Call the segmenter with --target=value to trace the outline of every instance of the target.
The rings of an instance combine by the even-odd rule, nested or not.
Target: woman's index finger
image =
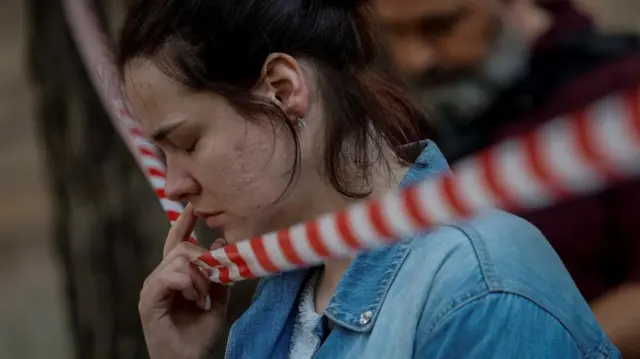
[[[194,230],[197,221],[197,217],[190,202],[185,208],[185,209],[178,218],[172,225],[168,233],[163,250],[163,258],[174,248],[181,242],[188,238]]]

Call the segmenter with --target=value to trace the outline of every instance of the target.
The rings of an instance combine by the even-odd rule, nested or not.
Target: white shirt
[[[311,359],[320,346],[322,338],[318,334],[314,332],[324,318],[315,311],[315,289],[320,272],[316,270],[309,279],[301,293],[299,303],[298,312],[295,319],[294,326],[289,349],[289,359]]]

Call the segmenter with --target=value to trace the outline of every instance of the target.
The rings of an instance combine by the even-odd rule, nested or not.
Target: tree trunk
[[[77,357],[84,359],[114,358],[119,359],[148,358],[137,312],[139,291],[145,278],[159,261],[168,224],[154,195],[130,154],[112,126],[93,88],[70,35],[59,0],[29,0],[30,28],[29,60],[32,78],[39,91],[36,97],[38,106],[37,121],[40,138],[43,144],[54,208],[55,246],[63,264],[71,327]],[[247,307],[254,283],[244,283],[234,287],[230,323]],[[94,0],[96,7],[104,22],[106,12],[102,1]],[[224,340],[218,346],[214,358],[223,358]],[[210,232],[204,242],[212,236]]]

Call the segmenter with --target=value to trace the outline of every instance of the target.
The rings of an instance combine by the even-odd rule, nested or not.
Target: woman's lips
[[[204,219],[204,220],[207,226],[211,228],[219,228],[223,226],[225,221],[225,216],[224,212],[217,212],[213,213],[203,213],[199,215]]]

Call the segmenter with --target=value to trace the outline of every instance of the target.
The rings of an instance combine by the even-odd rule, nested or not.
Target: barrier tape
[[[267,276],[288,270],[315,265],[332,258],[348,256],[356,252],[389,245],[436,226],[462,220],[489,208],[500,208],[510,211],[529,210],[549,206],[568,198],[594,192],[623,179],[640,174],[640,87],[629,91],[607,97],[570,115],[551,121],[531,133],[505,141],[459,163],[453,170],[453,174],[415,184],[405,189],[393,191],[380,198],[355,204],[340,212],[328,214],[307,222],[208,252],[195,261],[213,282],[226,283]],[[125,108],[120,91],[121,87],[103,36],[95,25],[93,14],[83,1],[65,0],[68,19],[88,69],[94,69],[94,83],[106,107],[118,116],[111,117],[126,142],[135,144],[130,148],[154,189],[161,191],[164,185],[164,167],[159,167],[152,145],[143,138]],[[177,204],[167,201],[161,192],[157,192],[166,211],[180,212]],[[159,170],[157,177],[148,174],[151,169]],[[150,150],[143,158],[140,147]],[[111,76],[111,82],[105,82],[105,73]]]
[[[200,265],[213,281],[225,283],[266,276],[280,272],[315,265],[332,258],[347,256],[355,252],[389,245],[436,226],[462,220],[489,208],[500,208],[510,211],[530,210],[549,206],[568,198],[596,191],[625,178],[640,174],[640,88],[603,99],[565,118],[559,118],[526,135],[506,141],[459,163],[453,170],[453,174],[421,182],[402,190],[393,191],[378,199],[357,204],[337,213],[328,214],[308,222],[209,252],[199,258]]]
[[[172,225],[184,209],[183,204],[168,199],[164,190],[166,182],[166,168],[157,151],[156,147],[148,140],[144,136],[137,122],[132,118],[123,100],[123,85],[114,63],[113,55],[109,48],[107,38],[97,25],[99,22],[87,1],[79,0],[63,0],[62,4],[64,8],[67,22],[91,81],[114,126],[130,151],[155,193]],[[197,243],[196,237],[192,234],[188,241]]]

